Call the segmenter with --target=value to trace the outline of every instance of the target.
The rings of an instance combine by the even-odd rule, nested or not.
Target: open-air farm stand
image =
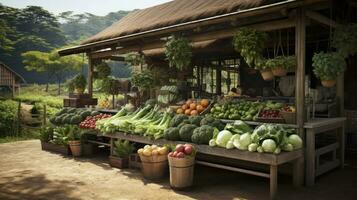
[[[80,45],[58,51],[61,56],[85,53],[89,59],[87,99],[91,99],[93,91],[93,73],[94,63],[107,60],[124,61],[134,63],[134,73],[131,83],[137,89],[132,91],[139,100],[135,102],[137,111],[130,111],[123,106],[119,111],[112,111],[112,117],[95,117],[100,113],[93,113],[82,110],[70,110],[71,116],[63,120],[59,114],[53,123],[58,125],[75,122],[78,114],[84,122],[80,123],[83,129],[92,129],[91,133],[104,140],[86,140],[89,142],[110,147],[113,157],[115,140],[125,140],[141,144],[171,145],[191,143],[196,152],[194,163],[268,178],[270,182],[270,198],[275,199],[277,192],[278,167],[286,163],[292,163],[291,172],[295,186],[314,185],[316,177],[344,165],[345,136],[344,131],[345,120],[344,115],[344,82],[350,81],[351,76],[344,77],[345,70],[350,68],[354,59],[353,55],[356,51],[349,45],[355,37],[348,32],[342,37],[338,37],[339,30],[348,28],[355,30],[356,25],[352,23],[354,19],[345,15],[329,1],[321,0],[255,1],[217,0],[176,0],[158,6],[136,11],[99,33],[84,41]],[[146,146],[138,152],[141,157],[152,161],[165,154],[158,153],[161,147]],[[169,158],[183,158],[190,155],[176,149],[175,153],[170,153]],[[158,99],[156,103],[151,102],[144,104],[148,98]],[[175,111],[176,117],[166,107]],[[351,10],[354,6],[347,3]]]

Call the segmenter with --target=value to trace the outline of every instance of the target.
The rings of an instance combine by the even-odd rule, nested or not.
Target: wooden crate
[[[86,106],[87,105],[97,105],[98,101],[96,98],[65,98],[63,103],[64,105],[64,107],[68,107],[81,108]]]
[[[58,153],[66,155],[71,155],[71,153],[70,149],[68,145],[59,145],[45,142],[41,142],[41,144],[42,150]]]

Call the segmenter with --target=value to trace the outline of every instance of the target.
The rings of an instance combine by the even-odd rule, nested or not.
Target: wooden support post
[[[272,200],[276,198],[278,182],[277,180],[278,176],[278,166],[276,165],[270,165],[270,199]]]
[[[111,137],[110,140],[110,156],[113,156],[114,148],[114,138]]]
[[[304,179],[304,168],[301,166],[304,166],[304,158],[302,157],[300,158],[299,158],[294,161],[293,162],[293,183],[294,187],[301,187],[303,185]]]
[[[88,93],[92,98],[93,94],[93,63],[92,56],[89,54],[87,54],[88,58]]]
[[[315,182],[315,173],[316,169],[315,164],[315,134],[313,130],[314,129],[308,129],[306,133],[306,142],[307,140],[306,147],[306,151],[305,155],[306,161],[306,166],[305,181],[307,186],[313,186]]]
[[[47,112],[46,105],[44,105],[43,108],[43,125],[46,125],[47,121]]]
[[[338,108],[339,115],[340,117],[344,117],[345,116],[344,113],[344,74],[343,74],[341,75],[337,78],[337,79],[336,96],[338,97],[339,109]]]
[[[305,12],[303,8],[298,8],[296,13],[297,13],[296,17],[295,40],[295,54],[297,59],[296,82],[296,89],[295,93],[296,101],[296,109],[297,111],[296,116],[299,136],[303,136],[304,130],[303,126],[305,117],[305,84],[305,51],[306,35]]]

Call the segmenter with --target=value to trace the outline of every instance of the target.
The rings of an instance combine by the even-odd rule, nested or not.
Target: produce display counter
[[[344,125],[346,118],[320,118],[314,119],[304,124],[305,131],[306,151],[306,158],[305,156],[306,164],[305,181],[307,186],[313,186],[315,182],[315,178],[320,175],[340,166],[343,167],[344,163],[344,152],[345,148]],[[335,140],[324,145],[316,146],[316,137],[322,135],[330,134],[334,133]],[[326,154],[331,154],[327,160]]]
[[[227,149],[215,147],[211,147],[207,145],[199,145],[193,144],[198,153],[208,155],[231,159],[266,165],[269,166],[270,169],[268,173],[264,172],[245,169],[223,165],[204,161],[197,160],[196,163],[202,165],[224,169],[258,176],[268,178],[270,179],[270,195],[271,199],[275,199],[277,192],[277,186],[278,166],[287,163],[293,163],[293,181],[295,186],[302,186],[303,169],[299,167],[303,158],[303,150],[298,150],[290,152],[283,152],[279,154],[272,154],[243,151],[236,149],[227,150]],[[134,142],[146,144],[155,144],[160,145],[169,144],[174,145],[185,142],[180,142],[170,141],[162,139],[156,140],[152,140],[143,136],[128,134],[121,133],[117,133],[107,134],[105,136],[111,138],[111,144],[113,144],[114,139],[118,139],[127,140]]]

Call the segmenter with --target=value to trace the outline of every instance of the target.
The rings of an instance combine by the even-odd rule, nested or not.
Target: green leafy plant
[[[270,59],[267,60],[266,63],[267,68],[273,69],[281,67],[288,70],[292,69],[296,67],[296,57],[294,56],[277,56],[277,57]]]
[[[72,79],[74,87],[77,89],[83,89],[83,91],[86,87],[87,81],[84,75],[83,74],[79,74]]]
[[[168,40],[165,46],[165,53],[166,57],[169,62],[169,66],[171,67],[175,67],[179,70],[183,70],[186,67],[190,65],[192,56],[192,47],[188,39],[184,37],[180,37],[174,36]]]
[[[340,54],[335,52],[331,53],[327,53],[322,52],[318,53],[315,53],[312,59],[313,63],[312,62],[313,69],[314,67],[313,71],[316,76],[322,80],[335,80],[339,75],[343,73],[346,67],[346,63],[344,57]]]
[[[119,140],[115,142],[114,143],[114,151],[115,155],[121,158],[125,158],[129,157],[130,154],[134,152],[135,148],[133,143],[132,145],[128,140]]]
[[[35,103],[31,109],[31,111],[30,109],[31,114],[40,114],[42,109],[43,105],[39,103]]]
[[[332,42],[332,46],[336,48],[338,53],[339,53],[345,58],[349,56],[354,55],[357,51],[357,25],[356,23],[353,23],[345,25],[340,25],[336,28],[334,33]]]
[[[43,142],[48,142],[53,139],[54,128],[50,126],[42,126],[40,130],[40,140]]]
[[[251,67],[262,66],[262,63],[261,63],[263,59],[262,54],[267,38],[267,34],[263,32],[260,32],[254,29],[248,28],[240,28],[235,34],[233,38],[233,44],[236,51],[239,52],[244,59],[250,68]]]
[[[114,95],[120,94],[119,93],[119,89],[120,85],[119,80],[116,79],[112,77],[108,77],[104,79],[103,79],[102,83],[102,87],[101,87],[103,92],[107,94]]]
[[[104,79],[111,75],[111,69],[108,64],[104,62],[101,62],[95,65],[94,66],[94,72],[93,74],[95,79]]]
[[[142,70],[144,71],[140,72],[133,73],[132,78],[132,80],[133,84],[143,90],[151,88],[153,85],[154,81],[153,77],[153,73],[149,70]]]
[[[132,66],[143,66],[145,63],[145,57],[142,55],[138,53],[132,52],[133,53],[128,53],[125,57],[124,59],[126,63],[127,63]]]
[[[18,102],[10,100],[0,100],[0,136],[2,136],[11,135],[14,131],[13,125],[16,124],[13,122],[17,121],[17,114],[18,106]]]
[[[68,139],[70,141],[80,140],[81,138],[81,131],[78,126],[74,125],[67,125],[66,128]]]

